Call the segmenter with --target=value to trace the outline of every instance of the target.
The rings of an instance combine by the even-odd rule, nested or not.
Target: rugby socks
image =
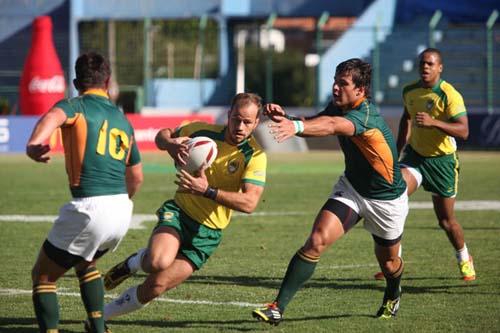
[[[142,261],[147,251],[147,248],[143,248],[139,250],[138,250],[136,254],[130,257],[127,262],[127,265],[132,273],[135,273],[140,270],[144,271],[142,268]]]
[[[34,286],[32,297],[36,316],[40,331],[46,333],[58,332],[57,328],[59,320],[59,309],[57,295],[56,285],[48,283],[41,283]]]
[[[456,252],[456,256],[458,263],[464,262],[465,261],[469,261],[469,255],[467,247],[465,243],[464,242],[464,247]]]
[[[137,297],[137,290],[138,286],[134,286],[125,291],[121,296],[114,300],[110,303],[106,304],[104,308],[104,319],[106,320],[132,312],[140,309],[148,305],[150,303],[142,304],[140,303]]]
[[[384,272],[384,275],[386,279],[386,288],[384,294],[384,302],[389,299],[390,300],[395,300],[399,297],[401,293],[400,286],[401,279],[404,269],[404,263],[401,257],[399,266],[394,272],[390,273]]]
[[[283,313],[288,304],[297,292],[307,280],[309,280],[313,274],[317,263],[318,263],[320,258],[315,256],[311,256],[304,253],[303,249],[300,249],[291,260],[280,288],[280,290],[275,302]]]
[[[89,324],[93,331],[98,333],[105,332],[104,327],[103,309],[104,307],[104,289],[102,277],[96,267],[90,267],[85,270],[77,273],[79,280],[81,297],[87,312]]]

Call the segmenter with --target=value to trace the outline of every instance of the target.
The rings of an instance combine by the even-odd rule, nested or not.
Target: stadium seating
[[[436,29],[437,33],[436,45],[442,52],[445,66],[443,78],[453,84],[463,95],[467,105],[474,108],[484,108],[487,103],[486,29],[483,24],[452,24],[443,19]],[[383,98],[377,102],[382,105],[401,105],[401,90],[403,85],[418,78],[418,70],[417,55],[423,48],[428,46],[429,35],[428,28],[429,17],[422,16],[412,22],[403,24],[396,24],[392,33],[380,46],[380,76],[379,80]],[[494,85],[496,91],[500,85],[500,30],[496,29],[493,34],[494,46]],[[496,94],[494,101],[495,106],[500,103],[500,95]],[[403,66],[405,61],[407,66]]]

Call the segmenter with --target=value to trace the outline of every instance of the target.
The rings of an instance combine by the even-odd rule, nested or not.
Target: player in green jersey
[[[185,171],[179,171],[176,183],[178,187],[173,200],[166,201],[157,211],[158,223],[153,231],[147,248],[143,248],[112,268],[105,276],[105,286],[108,290],[114,288],[134,273],[141,270],[148,274],[144,282],[128,289],[119,297],[105,306],[104,315],[107,320],[142,308],[163,293],[179,285],[204,265],[221,241],[222,231],[229,225],[233,210],[250,213],[254,211],[264,190],[267,159],[265,153],[252,135],[259,122],[261,99],[256,94],[240,93],[234,97],[228,114],[227,126],[199,123],[192,123],[177,129],[162,129],[156,137],[157,148],[166,152],[180,165],[184,165],[186,153],[186,141],[191,137],[208,136],[216,142],[218,150],[217,158],[207,170],[201,170],[199,177],[192,176]]]
[[[81,296],[88,315],[87,326],[93,332],[105,332],[103,315],[104,293],[102,278],[96,267],[96,260],[109,250],[114,250],[126,233],[131,220],[133,205],[130,199],[140,187],[143,178],[141,162],[132,127],[122,112],[108,100],[107,89],[111,73],[108,61],[101,55],[94,53],[85,53],[78,58],[75,65],[76,78],[73,82],[79,93],[79,97],[62,100],[41,117],[35,127],[26,147],[26,154],[36,162],[47,163],[50,159],[50,147],[46,142],[59,127],[62,133],[66,166],[72,199],[60,209],[60,213],[41,249],[32,271],[33,289],[33,301],[40,332],[57,332],[59,317],[56,283],[69,269],[74,268],[80,283]]]
[[[372,234],[375,245],[375,254],[387,281],[382,303],[376,315],[380,318],[390,318],[396,315],[399,308],[401,291],[400,284],[404,265],[398,253],[404,225],[408,210],[408,201],[405,184],[402,178],[397,159],[397,150],[391,131],[370,100],[371,65],[359,59],[351,59],[337,65],[333,87],[333,99],[326,109],[315,116],[307,119],[290,119],[279,105],[273,104],[266,105],[265,112],[274,123],[270,125],[272,133],[277,141],[281,142],[295,135],[307,137],[317,137],[337,135],[345,158],[345,171],[333,189],[331,194],[317,215],[311,233],[303,246],[296,253],[290,262],[275,302],[253,311],[253,316],[270,324],[276,325],[281,322],[286,307],[300,287],[311,277],[323,252],[346,233],[364,217],[364,227]]]

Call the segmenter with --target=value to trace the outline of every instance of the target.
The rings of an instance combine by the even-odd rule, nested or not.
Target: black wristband
[[[303,120],[299,117],[293,116],[286,114],[283,116],[287,119],[292,121],[297,120]]]
[[[206,190],[203,194],[203,196],[212,200],[215,200],[217,196],[218,192],[218,190],[219,189],[208,186]]]

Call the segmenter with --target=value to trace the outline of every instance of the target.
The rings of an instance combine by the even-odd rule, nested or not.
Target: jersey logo
[[[239,164],[237,160],[232,160],[234,161],[230,161],[227,168],[228,172],[231,174],[235,173],[238,169],[239,168]]]
[[[162,217],[163,221],[171,221],[173,219],[174,215],[174,213],[170,212],[164,212]]]
[[[336,191],[334,194],[335,197],[342,197],[343,195],[343,191]]]
[[[433,108],[434,104],[434,101],[431,99],[427,101],[426,106],[427,110],[429,111]]]

